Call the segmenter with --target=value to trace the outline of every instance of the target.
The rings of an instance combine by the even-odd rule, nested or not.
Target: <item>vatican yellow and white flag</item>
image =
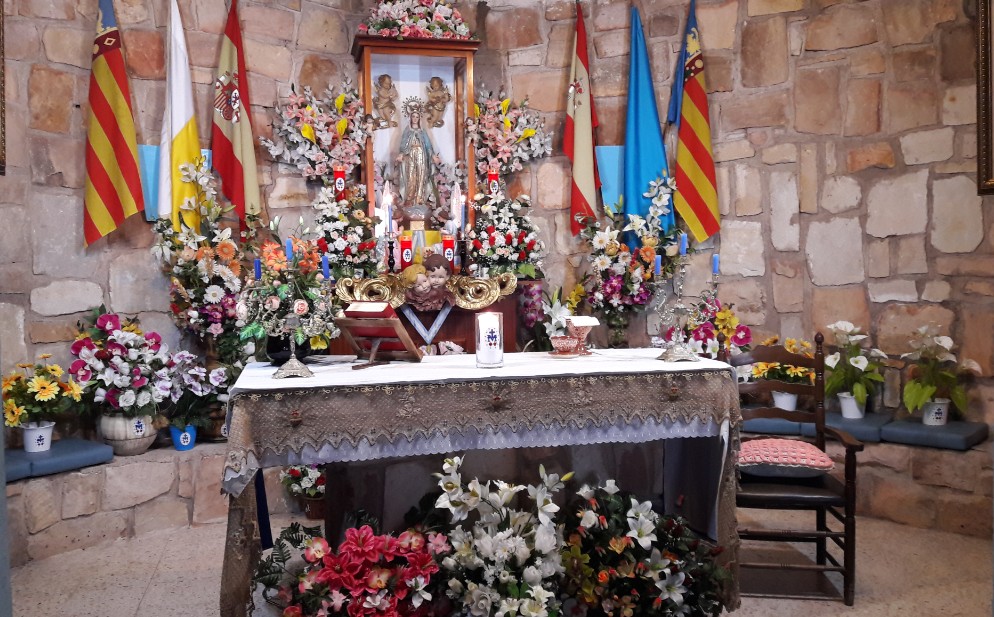
[[[166,92],[166,102],[160,139],[158,211],[159,217],[172,219],[174,229],[179,230],[181,222],[191,228],[199,228],[200,216],[196,209],[182,209],[184,202],[196,196],[195,184],[182,182],[179,166],[183,164],[194,164],[200,154],[199,139],[195,117],[188,55],[184,32],[176,0],[170,0],[170,17],[168,29]]]

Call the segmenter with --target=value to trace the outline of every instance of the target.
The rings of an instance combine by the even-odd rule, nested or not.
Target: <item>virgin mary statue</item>
[[[435,201],[434,174],[440,159],[436,153],[429,134],[423,124],[423,103],[418,99],[414,97],[405,101],[403,109],[408,119],[408,125],[404,130],[401,137],[398,160],[401,164],[400,191],[405,205],[414,206],[423,206]]]

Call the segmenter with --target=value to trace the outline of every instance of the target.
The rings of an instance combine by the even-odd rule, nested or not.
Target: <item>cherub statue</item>
[[[373,106],[380,119],[379,124],[380,128],[393,127],[398,127],[398,122],[394,119],[397,113],[396,101],[399,95],[390,75],[385,73],[379,76],[374,87],[375,95],[372,100]]]
[[[455,296],[448,288],[446,283],[451,275],[451,266],[448,260],[441,254],[432,254],[425,258],[422,264],[414,264],[405,269],[401,275],[405,283],[410,286],[405,293],[405,299],[415,310],[422,311],[440,310],[446,302],[454,304]]]
[[[444,124],[443,116],[447,105],[452,99],[451,93],[440,77],[436,76],[430,79],[426,89],[427,100],[426,111],[428,125],[435,128],[442,127]]]

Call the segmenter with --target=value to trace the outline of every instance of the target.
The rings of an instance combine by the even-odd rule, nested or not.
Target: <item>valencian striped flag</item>
[[[144,209],[137,154],[136,137],[130,94],[121,44],[121,38],[114,15],[112,0],[100,0],[88,98],[90,113],[85,155],[84,236],[86,245],[90,245],[115,229],[129,216]]]
[[[691,0],[682,51],[677,63],[677,74],[675,78],[668,116],[669,124],[677,123],[676,185],[675,206],[698,243],[719,232],[719,215],[708,106],[699,31],[695,13],[695,1]]]
[[[171,218],[174,229],[179,230],[181,220],[188,227],[198,230],[200,222],[199,211],[181,208],[187,200],[195,199],[197,189],[193,183],[183,182],[180,168],[181,164],[193,164],[201,155],[192,94],[192,85],[185,36],[176,0],[170,0],[170,16],[167,46],[166,102],[160,139],[158,211],[160,218]]]
[[[255,153],[250,117],[250,104],[248,83],[237,11],[237,0],[232,0],[222,42],[214,90],[212,134],[213,166],[220,176],[223,193],[231,202],[240,221],[244,223],[246,214],[258,214],[260,210],[260,196]]]
[[[568,93],[566,126],[563,148],[572,165],[571,202],[571,229],[574,236],[582,229],[577,217],[594,217],[593,209],[597,201],[597,190],[600,185],[594,154],[594,142],[593,129],[598,125],[590,83],[586,35],[581,6],[576,2],[576,33]]]

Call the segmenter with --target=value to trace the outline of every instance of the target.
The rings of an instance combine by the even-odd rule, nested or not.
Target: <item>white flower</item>
[[[965,372],[969,372],[973,373],[978,376],[982,374],[982,370],[978,362],[971,359],[964,359],[960,365],[960,370]]]
[[[218,285],[214,284],[207,287],[204,291],[204,301],[211,304],[217,304],[224,298],[224,289]]]
[[[849,363],[861,371],[865,371],[868,364],[868,359],[863,356],[857,356],[849,359]]]
[[[607,493],[612,495],[616,493],[620,490],[618,486],[617,488],[616,481],[613,479],[609,479],[606,483],[601,489]]]
[[[592,262],[595,269],[599,271],[602,271],[607,269],[611,266],[611,262],[610,258],[603,254],[595,256]]]
[[[838,351],[826,357],[824,361],[826,366],[832,369],[834,369],[842,357]]]
[[[129,408],[135,404],[136,400],[136,395],[134,391],[130,390],[126,390],[119,395],[118,400],[119,405],[123,408]]]
[[[580,521],[579,525],[584,528],[591,528],[597,524],[598,520],[597,514],[591,510],[584,510],[583,514]]]
[[[584,499],[588,500],[592,498],[594,494],[594,489],[585,483],[577,492],[577,494]]]
[[[648,550],[652,544],[657,538],[655,534],[655,524],[647,517],[643,517],[638,519],[628,519],[630,530],[625,536],[631,537],[637,541],[642,548]]]
[[[661,590],[660,599],[664,601],[668,599],[671,600],[678,605],[682,605],[684,601],[683,594],[688,590],[682,585],[685,579],[685,575],[682,571],[677,573],[667,573],[665,579],[658,581],[655,585]]]
[[[953,341],[950,337],[946,336],[935,336],[934,339],[935,343],[940,346],[944,349],[948,351],[952,349],[953,345]]]
[[[604,250],[607,246],[611,240],[609,233],[604,231],[597,231],[591,241],[592,246],[596,250]]]

